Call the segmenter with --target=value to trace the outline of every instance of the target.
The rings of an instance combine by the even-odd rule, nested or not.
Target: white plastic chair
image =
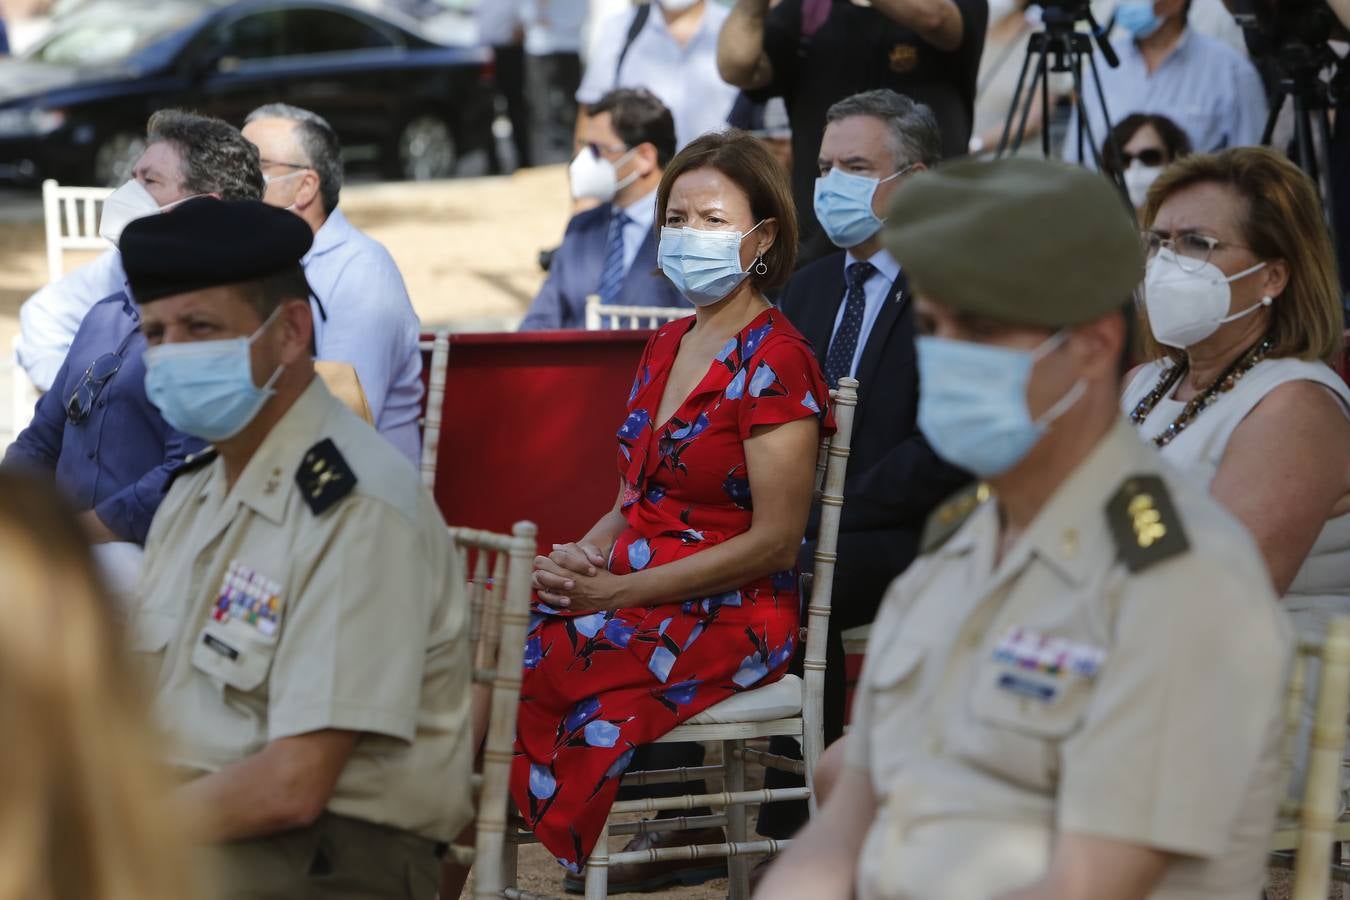
[[[817,492],[822,508],[807,617],[804,678],[789,674],[773,684],[736,694],[675,728],[656,742],[722,741],[723,763],[719,765],[630,773],[623,778],[624,785],[686,782],[721,776],[723,792],[614,803],[610,816],[709,807],[724,809],[723,814],[663,819],[604,827],[585,871],[585,900],[604,900],[607,896],[608,869],[611,865],[726,857],[728,861],[731,900],[746,900],[749,896],[749,855],[778,852],[791,842],[771,839],[748,841],[748,806],[762,803],[808,799],[814,813],[813,778],[815,766],[823,750],[823,705],[825,658],[837,540],[858,384],[853,378],[841,378],[833,399],[837,433],[822,440],[817,469]],[[609,854],[608,836],[646,832],[692,830],[726,825],[727,843]],[[807,787],[745,791],[745,765],[747,761],[805,776]],[[804,753],[802,761],[744,747],[745,740],[787,735],[801,739]],[[500,894],[512,900],[542,900],[546,896],[509,888]],[[537,840],[528,831],[512,831],[507,842],[531,843]],[[513,866],[515,857],[511,848],[507,866]]]
[[[686,307],[661,307],[627,306],[602,304],[598,295],[589,295],[585,306],[586,330],[631,329],[654,329],[665,323],[686,317],[693,314],[693,309]]]
[[[506,841],[510,771],[512,762],[526,631],[528,627],[532,562],[537,551],[537,528],[533,523],[524,521],[515,523],[511,536],[463,528],[448,529],[463,572],[472,572],[469,584],[470,638],[475,654],[472,679],[474,693],[490,692],[486,724],[475,720],[474,734],[486,733],[481,776],[475,776],[473,785],[477,798],[475,847],[453,845],[449,850],[458,864],[474,867],[474,898],[499,897],[515,877],[514,845]],[[446,789],[463,790],[463,785],[449,785]]]
[[[42,184],[46,246],[49,281],[55,281],[63,275],[63,251],[68,250],[107,250],[109,244],[98,235],[101,205],[114,189],[102,187],[61,186],[55,180],[47,179]]]

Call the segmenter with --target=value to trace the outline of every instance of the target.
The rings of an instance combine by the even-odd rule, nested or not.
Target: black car
[[[318,112],[330,121],[342,140],[347,163],[376,163],[385,177],[418,179],[450,177],[463,155],[491,147],[491,52],[481,48],[442,46],[419,34],[415,22],[322,0],[219,2],[176,0],[133,0],[91,4],[68,18],[22,59],[0,59],[0,180],[27,181],[50,177],[69,183],[115,185],[125,181],[144,146],[144,126],[151,113],[166,106],[194,110],[240,125],[249,111],[264,103],[282,101]]]

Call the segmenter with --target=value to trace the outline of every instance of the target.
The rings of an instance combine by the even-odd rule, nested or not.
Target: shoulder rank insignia
[[[983,483],[978,483],[960,491],[936,509],[927,521],[920,543],[920,552],[926,554],[936,550],[955,534],[975,510],[990,497],[989,487]]]
[[[1107,518],[1120,558],[1131,572],[1137,572],[1189,550],[1189,543],[1165,485],[1157,475],[1135,475],[1126,479],[1106,507]]]
[[[295,478],[305,501],[315,515],[320,515],[352,491],[357,483],[357,478],[331,439],[325,439],[311,447],[306,454]]]
[[[181,476],[205,467],[215,460],[218,454],[214,448],[208,448],[197,453],[191,454],[184,459],[180,466],[171,472],[165,486],[166,491]]]

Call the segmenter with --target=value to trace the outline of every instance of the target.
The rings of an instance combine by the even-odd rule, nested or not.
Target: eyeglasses
[[[114,353],[105,353],[94,361],[86,370],[80,383],[67,402],[66,413],[69,421],[73,424],[78,424],[88,418],[104,386],[119,371],[123,361],[122,357]]]
[[[1250,249],[1243,246],[1223,241],[1208,235],[1192,232],[1177,235],[1169,238],[1151,231],[1143,233],[1142,238],[1147,256],[1150,260],[1164,247],[1170,249],[1176,256],[1179,266],[1183,271],[1192,272],[1199,271],[1209,260],[1214,251],[1221,248]]]
[[[1164,150],[1156,148],[1149,148],[1140,151],[1137,155],[1125,151],[1121,151],[1122,167],[1127,168],[1136,160],[1146,167],[1160,167],[1166,162]]]

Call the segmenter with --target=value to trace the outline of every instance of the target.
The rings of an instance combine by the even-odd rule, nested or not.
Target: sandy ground
[[[340,205],[349,218],[390,250],[400,266],[416,309],[425,327],[447,326],[460,331],[513,330],[545,277],[537,264],[538,251],[558,244],[570,211],[565,168],[554,166],[522,171],[512,176],[462,179],[442,182],[363,184],[345,187]],[[13,368],[9,363],[11,341],[18,332],[19,305],[48,280],[39,192],[4,190],[0,192],[0,360],[0,445],[11,435]],[[66,272],[89,260],[95,254],[71,252],[64,256]]]

